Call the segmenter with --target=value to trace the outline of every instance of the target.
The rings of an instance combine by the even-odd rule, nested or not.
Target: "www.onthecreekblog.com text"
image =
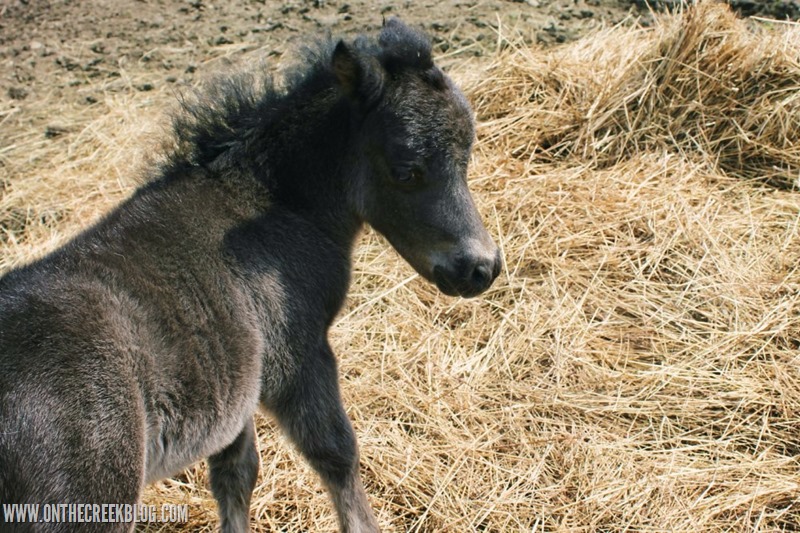
[[[160,506],[139,504],[98,504],[76,503],[36,504],[12,504],[2,503],[2,512],[5,523],[134,523],[183,523],[188,522],[188,505],[180,504],[164,504]]]

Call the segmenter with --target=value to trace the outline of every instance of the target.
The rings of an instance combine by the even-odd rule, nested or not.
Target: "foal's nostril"
[[[433,266],[433,279],[441,291],[449,295],[469,298],[479,295],[487,290],[498,276],[502,267],[502,259],[498,251],[492,255],[481,253],[454,258],[443,264]]]
[[[471,280],[474,285],[479,287],[483,287],[487,286],[494,278],[493,274],[490,268],[487,264],[478,264],[474,269],[472,273]]]

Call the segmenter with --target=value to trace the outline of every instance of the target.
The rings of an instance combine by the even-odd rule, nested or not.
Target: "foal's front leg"
[[[359,465],[356,439],[350,422],[344,410],[339,392],[335,358],[329,346],[325,343],[314,353],[309,355],[304,362],[300,378],[290,392],[284,396],[278,404],[270,407],[281,426],[322,479],[335,506],[342,532],[353,533],[372,533],[380,531],[368,503],[358,470]]]

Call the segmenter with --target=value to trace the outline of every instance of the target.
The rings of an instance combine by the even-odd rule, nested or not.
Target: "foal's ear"
[[[383,68],[375,58],[365,54],[360,54],[358,50],[348,45],[340,39],[333,52],[332,65],[333,72],[343,91],[347,96],[366,105],[371,105],[378,101],[382,95],[384,74]]]
[[[341,39],[334,49],[332,61],[333,70],[336,77],[344,91],[348,94],[355,94],[361,77],[360,67],[356,58],[348,46]]]

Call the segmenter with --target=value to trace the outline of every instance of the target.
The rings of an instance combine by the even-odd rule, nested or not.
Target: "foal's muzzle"
[[[476,296],[488,289],[500,273],[502,266],[502,261],[500,250],[495,247],[493,254],[472,253],[458,256],[444,264],[433,266],[433,278],[439,290],[450,296],[461,296],[467,298]]]

